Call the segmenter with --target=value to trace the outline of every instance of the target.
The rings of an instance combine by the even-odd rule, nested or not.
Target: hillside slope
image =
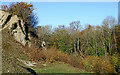
[[[7,28],[3,30],[2,33],[2,49],[3,47],[2,54],[2,72],[5,73],[29,73],[29,72],[20,66],[18,65],[25,65],[21,63],[16,59],[18,58],[24,60],[30,60],[26,53],[25,54],[24,49],[21,44],[14,40],[13,38],[9,33],[8,29]]]

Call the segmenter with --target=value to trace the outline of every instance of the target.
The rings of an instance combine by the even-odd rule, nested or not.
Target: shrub
[[[24,22],[28,24],[26,25],[32,26],[32,27],[36,25],[37,25],[38,22],[37,17],[33,12],[34,9],[32,4],[30,2],[30,4],[23,2],[16,2],[18,3],[13,3],[9,5],[9,7],[6,5],[1,5],[1,9],[10,13],[14,15],[16,15],[22,19],[23,19]]]
[[[116,72],[120,72],[120,58],[118,54],[115,55],[115,53],[112,57],[111,55],[111,62],[113,65],[116,71]]]
[[[115,73],[115,70],[112,64],[111,63],[109,58],[111,57],[99,57],[91,56],[87,56],[82,62],[85,67],[86,70],[88,71],[100,73]]]

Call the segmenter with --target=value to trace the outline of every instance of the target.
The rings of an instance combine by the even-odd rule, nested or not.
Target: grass
[[[38,73],[88,73],[84,71],[77,68],[73,67],[72,66],[65,63],[59,62],[51,64],[46,64],[46,66],[39,68],[35,68],[34,70]]]
[[[29,60],[28,56],[26,56],[28,55],[23,52],[24,47],[23,49],[22,46],[14,40],[14,38],[8,33],[8,29],[7,28],[3,30],[2,33],[2,49],[3,47],[2,54],[2,73],[30,73],[28,72],[24,69],[17,65],[17,64],[21,64],[22,63],[18,62],[16,58],[22,59],[25,60]]]

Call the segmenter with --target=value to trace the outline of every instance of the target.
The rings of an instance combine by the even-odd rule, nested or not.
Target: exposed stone
[[[2,11],[0,11],[0,15],[1,13],[0,18],[0,25],[2,28],[6,25],[5,24],[7,25],[6,21],[7,23],[7,18],[11,15],[9,13]]]
[[[4,28],[8,28],[10,32],[11,35],[12,33],[12,35],[16,41],[20,42],[23,46],[26,46],[26,43],[29,47],[33,48],[31,47],[34,46],[39,49],[42,48],[45,50],[46,50],[45,45],[45,41],[42,41],[38,40],[38,36],[33,32],[29,32],[29,34],[27,30],[29,30],[26,28],[29,28],[24,26],[26,26],[22,19],[16,15],[12,15],[7,12],[1,11],[0,12],[1,16],[0,14],[0,24],[1,28],[0,31],[6,29]]]
[[[36,63],[32,61],[28,61],[22,60],[18,58],[17,59],[17,60],[28,66],[34,66],[38,63]]]
[[[27,41],[25,38],[26,36],[25,28],[24,27],[24,23],[22,19],[20,19],[17,15],[9,16],[12,15],[8,13],[3,11],[0,11],[0,12],[2,15],[0,17],[0,26],[2,26],[2,30],[3,29],[7,27],[9,28],[15,40],[19,42],[20,42],[24,47]],[[16,22],[16,26],[14,29],[13,27]]]

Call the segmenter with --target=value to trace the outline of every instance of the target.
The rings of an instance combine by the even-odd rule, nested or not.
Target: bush
[[[115,73],[115,70],[113,66],[110,61],[110,57],[109,56],[105,57],[98,57],[92,56],[88,56],[83,60],[82,61],[83,65],[84,65],[86,70],[91,72],[102,73]]]
[[[16,2],[18,3],[13,3],[9,5],[9,7],[6,5],[1,5],[1,9],[4,11],[6,11],[14,15],[16,15],[22,19],[23,19],[24,22],[28,24],[26,25],[29,25],[33,27],[33,26],[37,25],[38,22],[37,17],[33,12],[34,9],[32,4],[30,4],[32,3],[28,4],[24,2]]]
[[[113,54],[115,55],[111,56],[111,62],[113,65],[116,71],[116,72],[120,72],[120,59],[119,54],[115,54],[117,55]]]

